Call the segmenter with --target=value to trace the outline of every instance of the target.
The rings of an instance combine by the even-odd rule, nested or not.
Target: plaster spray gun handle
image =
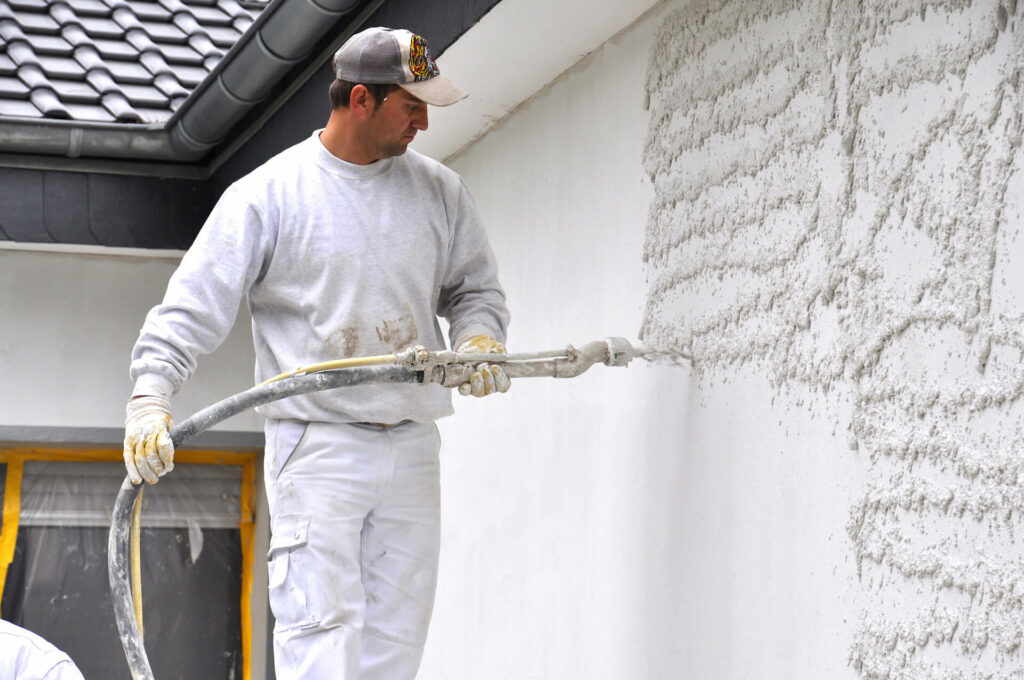
[[[422,347],[411,348],[399,354],[395,363],[423,372],[423,382],[439,384],[445,387],[456,388],[468,381],[471,374],[480,363],[499,365],[509,378],[538,377],[572,378],[581,374],[598,362],[608,366],[625,366],[634,358],[642,355],[625,338],[612,337],[605,340],[588,343],[579,348],[569,345],[565,349],[531,353],[495,354],[460,353],[449,351],[429,351]]]

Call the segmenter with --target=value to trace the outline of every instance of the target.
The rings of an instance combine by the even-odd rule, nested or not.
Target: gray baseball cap
[[[333,58],[334,73],[337,79],[354,83],[371,84],[396,84],[423,101],[436,106],[448,106],[466,97],[467,93],[441,74],[429,50],[425,39],[406,30],[379,27],[367,29],[352,36],[338,49]]]

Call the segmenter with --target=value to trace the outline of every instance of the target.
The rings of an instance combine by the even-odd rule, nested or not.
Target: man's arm
[[[505,353],[504,343],[510,317],[504,292],[499,282],[497,262],[486,236],[474,203],[465,185],[460,182],[460,191],[455,214],[453,236],[449,248],[448,268],[445,274],[438,306],[438,314],[448,319],[450,326],[449,336],[451,347],[461,352],[488,353]],[[471,377],[470,381],[460,388],[460,393],[478,396],[507,391],[511,383],[500,367],[481,364]]]
[[[273,239],[262,212],[235,186],[228,189],[217,204],[170,281],[162,303],[149,312],[133,350],[130,372],[134,387],[127,409],[124,454],[128,474],[136,484],[143,480],[152,483],[173,468],[173,447],[167,434],[171,424],[169,399],[194,373],[199,356],[214,351],[224,340],[234,323],[241,300],[268,265]]]

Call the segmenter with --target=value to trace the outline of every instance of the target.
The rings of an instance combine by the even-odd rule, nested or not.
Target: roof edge
[[[0,116],[0,166],[80,172],[84,171],[117,174],[141,174],[194,179],[207,179],[296,89],[307,81],[342,42],[355,31],[386,0],[370,0],[357,12],[358,0],[280,0],[269,5],[179,109],[163,124],[143,125],[26,118]],[[290,69],[309,57],[309,46],[317,43],[346,15],[351,15],[339,37],[317,56],[232,144],[206,165],[195,165],[215,149],[246,114],[267,99]]]

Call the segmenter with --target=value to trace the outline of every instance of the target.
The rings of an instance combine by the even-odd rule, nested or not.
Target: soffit
[[[502,0],[438,59],[440,71],[469,92],[469,97],[454,106],[430,109],[430,129],[415,140],[413,148],[434,158],[447,159],[483,136],[522,104],[582,59],[635,21],[661,0],[651,0]]]

